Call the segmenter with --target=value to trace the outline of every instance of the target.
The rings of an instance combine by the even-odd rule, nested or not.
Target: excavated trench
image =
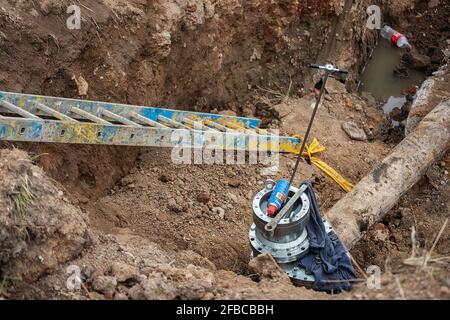
[[[0,83],[3,91],[22,92],[65,97],[76,97],[80,94],[76,79],[83,78],[89,86],[87,94],[80,97],[93,100],[187,109],[196,111],[215,112],[226,109],[244,116],[266,116],[271,123],[270,106],[255,103],[254,97],[262,93],[261,89],[272,89],[288,95],[302,95],[310,85],[308,64],[315,61],[328,41],[323,35],[337,32],[336,21],[342,21],[340,1],[316,1],[313,5],[295,1],[290,4],[274,3],[268,4],[257,0],[218,4],[207,1],[153,1],[148,3],[120,1],[95,1],[83,11],[85,20],[81,30],[70,32],[59,23],[69,1],[53,0],[37,5],[22,2],[6,1],[2,8],[1,60],[0,65],[2,72]],[[129,148],[78,146],[57,146],[40,144],[20,146],[36,154],[47,154],[39,162],[48,173],[76,193],[95,199],[103,195],[131,169],[141,150]],[[359,41],[365,42],[370,35],[358,35]]]
[[[89,85],[89,92],[81,98],[210,112],[226,112],[243,116],[262,117],[265,124],[276,126],[285,117],[279,109],[262,96],[273,98],[267,91],[298,100],[310,94],[319,77],[308,68],[309,63],[331,61],[352,71],[347,80],[348,90],[356,90],[363,70],[377,41],[377,33],[366,28],[366,7],[374,1],[294,1],[290,2],[234,1],[219,4],[212,1],[96,1],[90,2],[83,29],[69,33],[58,23],[67,2],[54,0],[35,6],[20,2],[18,6],[7,0],[0,16],[0,55],[0,83],[2,90],[68,97],[79,97],[80,91],[72,77],[82,77]],[[16,146],[38,156],[36,161],[48,174],[64,186],[70,202],[89,215],[91,228],[106,234],[130,233],[148,239],[169,252],[191,250],[213,262],[217,268],[247,275],[251,273],[248,267],[250,248],[247,242],[248,227],[251,223],[251,209],[248,205],[254,194],[262,188],[261,166],[177,166],[170,161],[170,150],[127,147],[83,146],[23,143]],[[411,226],[397,216],[408,204],[407,198],[386,222],[393,236],[394,229],[402,229],[401,248],[386,247],[371,239],[363,240],[364,246],[355,248],[353,253],[362,266],[383,262],[392,251],[409,252],[405,231]],[[393,23],[405,28],[407,24],[398,22],[403,19],[411,25],[420,23],[413,10],[425,10],[420,4],[414,9],[407,5],[378,1]],[[305,174],[314,180],[324,210],[332,206],[343,194],[335,185],[316,172],[306,170]],[[353,119],[348,110],[348,100],[360,101],[371,110],[363,119],[383,118],[381,110],[355,94],[341,97],[346,100],[342,115],[332,114],[341,120]],[[381,144],[385,138],[376,138],[375,147],[359,150],[359,162],[369,161],[373,166],[389,147]],[[370,169],[370,165],[345,164],[337,167],[356,182]],[[407,33],[422,52],[428,44],[423,36]],[[290,173],[292,158],[282,157],[281,177]],[[212,214],[218,207],[225,210],[225,219]],[[441,13],[427,12],[424,16],[439,19]],[[370,88],[366,82],[363,88],[376,94],[376,88]],[[433,66],[439,65],[439,57],[432,56]],[[339,150],[330,160],[338,164]],[[328,122],[319,122],[317,126],[329,126]],[[414,84],[423,79],[419,74]],[[334,148],[343,144],[339,140]],[[285,98],[275,101],[285,103]]]

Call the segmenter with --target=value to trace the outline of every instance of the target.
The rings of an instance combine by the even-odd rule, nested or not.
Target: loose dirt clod
[[[137,268],[131,265],[119,262],[114,262],[111,266],[109,271],[111,275],[115,277],[119,283],[128,281],[129,280],[137,279],[139,274]]]
[[[117,280],[115,277],[107,276],[100,276],[96,278],[95,278],[92,284],[92,288],[96,291],[105,295],[106,296],[112,297],[116,289],[117,284]]]

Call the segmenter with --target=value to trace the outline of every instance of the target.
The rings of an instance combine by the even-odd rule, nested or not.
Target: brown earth
[[[82,76],[90,86],[86,98],[136,104],[211,108],[233,102],[242,102],[257,85],[265,87],[276,83],[287,86],[288,70],[314,60],[324,42],[322,35],[328,31],[328,18],[334,18],[340,11],[340,1],[318,1],[307,5],[300,1],[292,1],[288,4],[275,1],[230,1],[219,3],[208,1],[93,1],[82,7],[82,28],[78,31],[70,31],[65,26],[65,9],[71,1],[56,0],[37,2],[3,0],[0,17],[3,25],[1,37],[2,53],[1,69],[5,71],[0,80],[4,90],[72,97],[78,94],[76,83],[71,78]],[[295,92],[305,83],[302,67],[292,77]],[[307,44],[308,50],[299,50]]]
[[[321,77],[304,66],[327,59],[351,70],[346,87],[353,88],[376,40],[376,33],[356,26],[365,24],[367,1],[317,1],[313,3],[293,0],[287,4],[281,1],[237,0],[218,3],[211,1],[146,1],[98,0],[82,6],[83,26],[78,32],[65,29],[65,9],[69,1],[51,0],[37,2],[1,0],[0,5],[0,90],[79,98],[79,88],[73,77],[83,77],[90,87],[81,98],[216,112],[220,110],[263,119],[264,124],[288,134],[304,133],[314,99],[311,87]],[[210,299],[214,298],[241,299],[266,298],[327,299],[331,296],[292,286],[268,256],[250,262],[247,234],[251,219],[250,201],[266,178],[288,177],[295,160],[293,156],[281,155],[279,172],[266,175],[270,168],[263,165],[174,165],[167,149],[30,144],[20,144],[56,183],[43,176],[33,182],[41,210],[54,218],[70,214],[84,221],[88,215],[92,244],[82,251],[85,227],[69,234],[80,236],[66,245],[68,233],[59,232],[58,223],[38,244],[49,254],[55,250],[55,241],[62,241],[67,251],[55,260],[47,259],[28,275],[20,274],[38,282],[8,280],[7,292],[0,291],[0,295],[16,298],[110,299],[131,298]],[[448,214],[449,192],[448,174],[450,161],[448,157],[432,168],[423,181],[408,192],[380,224],[376,225],[352,252],[360,266],[379,265],[385,273],[382,290],[369,290],[363,286],[337,298],[359,299],[408,298],[449,298],[449,265],[432,262],[424,268],[406,265],[404,260],[410,257],[413,243],[417,245],[416,257],[422,257],[429,249]],[[331,81],[312,133],[328,150],[318,156],[355,184],[393,148],[385,129],[387,120],[381,111],[355,94],[348,93],[339,81]],[[420,52],[432,56],[435,67],[440,64],[439,47],[446,30],[441,11],[419,5],[411,7],[412,1],[379,1],[390,13],[390,19],[402,28],[421,31],[408,34]],[[303,164],[295,182],[312,179],[324,213],[345,193],[315,166]],[[85,286],[75,292],[66,289],[67,269],[71,264],[80,267]],[[8,183],[0,183],[0,205],[12,206],[8,191],[23,170],[2,170],[12,176]],[[341,128],[342,123],[352,121],[368,134],[369,141],[352,141]],[[433,252],[446,258],[449,254],[449,232],[447,227]],[[15,257],[4,264],[2,255],[1,278],[30,258]],[[41,173],[28,159],[25,166],[7,151],[2,151],[0,158]],[[433,37],[421,35],[431,22],[433,26]],[[23,227],[40,227],[40,222],[25,220]],[[30,219],[37,216],[31,205],[25,209]],[[34,253],[33,241],[22,239]],[[1,219],[10,219],[10,211],[2,212]],[[411,229],[414,225],[416,232],[415,240],[411,241]],[[65,207],[55,210],[50,203]]]
[[[190,249],[211,260],[220,269],[226,269],[240,273],[245,271],[249,260],[247,235],[252,216],[250,203],[257,191],[261,189],[265,179],[286,177],[292,170],[295,158],[282,155],[280,162],[280,171],[268,176],[263,175],[264,167],[260,165],[176,165],[172,163],[170,150],[152,149],[143,152],[131,174],[122,179],[109,195],[86,207],[91,214],[91,221],[101,229],[110,232],[119,228],[128,228],[140,235],[149,239],[169,250]],[[318,122],[324,125],[314,130],[314,136],[326,146],[336,152],[326,152],[319,157],[341,172],[345,172],[346,178],[352,181],[359,181],[388,150],[380,143],[352,142],[340,128],[341,121],[324,111],[318,117]],[[294,183],[299,183],[305,179],[313,179],[320,198],[325,207],[330,206],[344,194],[337,185],[317,168],[305,164]],[[296,100],[290,100],[274,109],[287,112],[291,109],[296,110],[283,118],[281,130],[287,132],[303,131],[310,113],[313,97]],[[342,104],[337,103],[343,98],[339,97],[334,102],[335,112],[345,119],[344,114],[354,115],[352,111]],[[361,163],[357,168],[350,161],[344,161],[349,157]],[[365,112],[360,112],[357,117],[365,118]],[[207,199],[198,199],[204,193]],[[220,217],[221,208],[225,216]],[[377,123],[370,124],[377,128]]]
[[[254,103],[243,103],[252,97],[264,93],[267,87],[289,95],[302,95],[310,85],[308,64],[316,61],[324,51],[332,51],[326,35],[336,33],[335,24],[344,18],[340,1],[317,1],[306,5],[301,1],[292,1],[288,4],[276,1],[245,0],[217,3],[209,1],[150,1],[96,0],[82,6],[82,30],[68,30],[65,25],[68,15],[64,12],[70,1],[52,0],[38,2],[1,0],[0,23],[2,27],[0,35],[0,86],[3,91],[32,93],[65,97],[78,97],[80,92],[75,78],[82,77],[88,84],[87,93],[80,96],[87,99],[205,111],[228,109],[246,116],[262,113]],[[50,153],[50,157],[42,157],[42,165],[51,176],[89,197],[103,194],[129,170],[139,151],[135,149],[95,148],[80,146],[55,147],[47,145],[31,146],[23,146],[37,154]],[[366,32],[340,42],[340,47],[355,43],[364,44],[375,35]],[[112,175],[105,179],[105,169],[99,162],[108,160]],[[361,62],[353,59],[342,65],[349,68]],[[364,2],[351,12],[363,12]],[[69,177],[61,176],[60,172],[67,172]]]
[[[80,255],[84,248],[89,245],[90,239],[87,223],[87,216],[80,209],[73,206],[69,203],[62,190],[57,188],[52,181],[44,173],[41,168],[34,166],[29,156],[24,151],[3,149],[0,153],[0,175],[2,179],[0,187],[0,205],[2,209],[0,217],[0,276],[4,279],[18,279],[27,283],[36,281],[41,275],[52,271],[59,265],[71,260]]]

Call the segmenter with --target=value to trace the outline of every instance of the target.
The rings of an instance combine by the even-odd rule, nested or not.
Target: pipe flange
[[[293,284],[299,286],[312,287],[313,284],[315,280],[315,277],[306,273],[305,269],[298,266],[298,262],[291,262],[293,263],[282,264],[280,265],[281,267],[286,273],[289,277]]]
[[[298,261],[293,262],[280,264],[281,268],[285,271],[294,285],[299,286],[312,287],[315,281],[315,275],[307,274],[305,269],[299,266]],[[330,223],[326,219],[322,219],[327,233],[334,232],[334,230]]]
[[[268,216],[265,212],[267,208],[268,202],[272,189],[267,187],[256,195],[252,202],[253,214],[253,219],[259,231],[261,231],[261,236],[271,241],[281,243],[290,242],[300,237],[309,219],[310,202],[308,196],[304,193],[294,205],[289,217],[281,220],[274,231],[266,231],[265,228],[266,224],[272,221],[272,218]],[[298,188],[291,186],[289,192],[290,197],[294,195],[297,192]]]
[[[255,224],[253,224],[250,229],[249,233],[249,237],[251,245],[256,256],[257,255],[267,253],[271,254],[277,262],[282,264],[292,262],[297,260],[301,258],[307,254],[309,249],[309,243],[306,229],[304,229],[301,235],[296,239],[292,241],[285,243],[280,243],[271,241],[265,238],[260,236]]]
[[[270,222],[273,219],[263,212],[263,207],[267,209],[267,201],[273,189],[263,189],[257,194],[253,200],[252,206],[255,216],[262,221],[266,223]],[[308,196],[303,192],[301,199],[302,205],[300,209],[294,208],[296,214],[289,218],[280,220],[280,224],[286,224],[295,222],[300,220],[309,213],[310,206],[310,202]],[[298,188],[291,186],[290,189],[290,194],[294,194],[297,192]]]

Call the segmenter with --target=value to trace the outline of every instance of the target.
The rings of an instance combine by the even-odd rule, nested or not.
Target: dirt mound
[[[229,271],[218,270],[213,266],[204,263],[205,259],[192,251],[168,252],[147,239],[124,230],[114,235],[105,235],[94,231],[93,236],[94,245],[89,248],[81,258],[71,261],[68,265],[63,265],[50,275],[33,284],[18,283],[9,290],[12,298],[99,299],[135,300],[158,299],[320,299],[326,297],[326,295],[302,288],[294,288],[287,277],[279,268],[270,256],[263,256],[251,262],[252,269],[259,282],[253,281],[247,277],[237,275]],[[80,276],[84,285],[73,290],[66,285],[71,274],[67,272],[69,266],[80,271]],[[203,260],[203,266],[196,263]]]
[[[450,282],[444,273],[438,273],[431,271],[422,271],[414,273],[388,274],[382,276],[380,283],[382,289],[369,289],[364,285],[356,286],[352,292],[343,294],[341,298],[345,299],[368,300],[439,300],[446,300],[450,299]]]
[[[62,190],[57,188],[51,180],[47,178],[41,169],[33,165],[29,156],[23,151],[2,149],[0,153],[0,175],[2,179],[0,186],[0,205],[2,209],[0,213],[0,276],[5,279],[20,279],[24,281],[35,281],[44,273],[52,270],[60,264],[76,257],[89,242],[89,238],[87,226],[87,217],[78,209],[69,204]]]
[[[152,1],[148,2],[116,0],[104,1],[91,1],[88,5],[80,6],[83,20],[80,30],[68,30],[65,24],[67,18],[66,9],[72,2],[59,0],[35,2],[22,1],[18,4],[14,1],[3,2],[0,12],[0,23],[4,26],[0,35],[0,68],[7,77],[1,75],[0,84],[5,90],[21,92],[73,97],[79,94],[76,79],[83,78],[88,85],[87,97],[93,99],[151,105],[160,104],[193,108],[197,104],[212,107],[243,99],[249,96],[257,85],[270,86],[276,82],[287,87],[290,75],[295,81],[295,91],[303,86],[303,70],[289,75],[283,70],[288,70],[293,66],[303,66],[315,61],[315,56],[325,41],[322,35],[330,30],[327,21],[318,17],[336,16],[341,11],[340,2],[335,0],[319,1],[309,4],[302,1],[270,2],[255,0],[219,2],[207,0],[187,1]],[[300,50],[304,45],[308,43],[308,50]]]

